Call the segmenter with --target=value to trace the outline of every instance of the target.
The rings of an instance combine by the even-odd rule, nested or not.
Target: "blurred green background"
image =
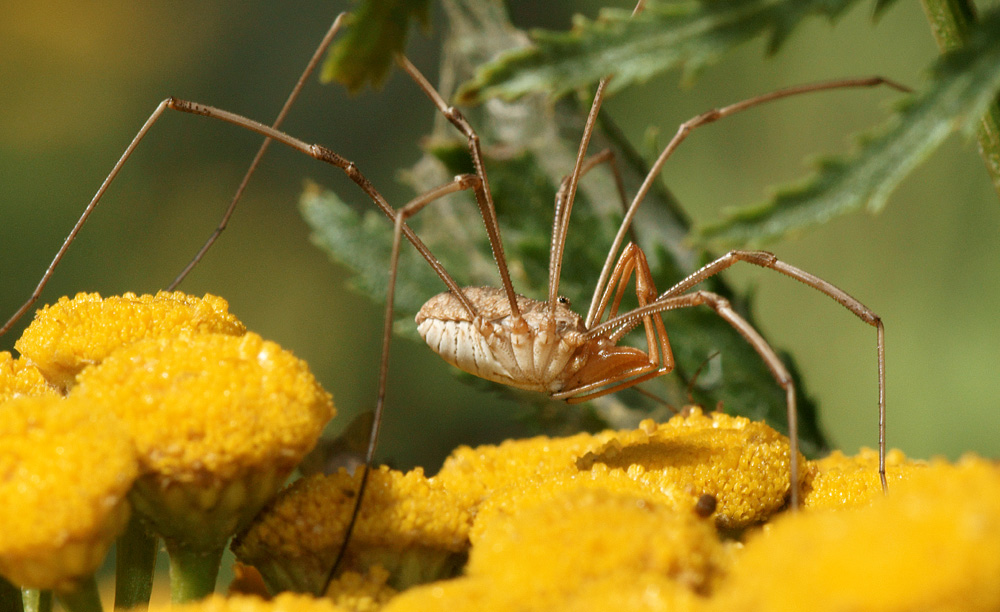
[[[77,216],[150,111],[168,95],[204,102],[269,122],[310,54],[343,3],[202,1],[169,3],[4,3],[0,31],[0,314],[5,318],[25,299]],[[1000,403],[996,398],[1000,343],[996,312],[1000,297],[1000,207],[970,138],[955,136],[896,191],[883,215],[855,215],[768,247],[784,259],[841,286],[884,317],[887,333],[889,444],[917,457],[974,451],[996,457],[1000,448]],[[310,244],[295,205],[306,177],[335,188],[348,200],[363,202],[357,189],[337,172],[274,146],[223,239],[181,288],[222,295],[251,329],[290,348],[309,362],[342,411],[330,433],[374,403],[382,307],[344,289],[345,274]],[[212,230],[257,146],[258,138],[206,119],[169,114],[154,128],[58,270],[42,302],[81,291],[151,292],[167,285]],[[938,54],[919,4],[903,0],[872,26],[867,4],[833,24],[814,18],[772,59],[758,40],[706,70],[690,88],[680,88],[676,72],[628,90],[607,105],[637,142],[653,124],[667,135],[693,114],[769,90],[806,81],[878,73],[919,88],[924,67]],[[848,151],[852,133],[883,121],[896,94],[882,90],[833,93],[784,101],[697,131],[670,162],[663,176],[696,221],[711,222],[723,208],[762,200],[768,186],[805,176],[808,156]],[[757,315],[767,336],[797,357],[834,444],[849,452],[877,444],[874,332],[827,298],[766,270],[733,269],[727,278],[756,292]],[[533,432],[524,421],[525,409],[466,388],[423,346],[398,342],[394,350],[381,455],[404,467],[421,463],[433,470],[449,448]],[[429,130],[434,111],[409,80],[397,72],[382,91],[350,96],[340,87],[311,83],[286,124],[287,131],[308,141],[324,143],[356,163],[392,203],[400,204],[413,195],[397,182],[397,171],[417,161],[419,136]],[[574,11],[594,16],[601,2],[510,2],[515,24],[565,29]],[[435,14],[435,32],[412,38],[409,56],[433,78],[442,19]],[[0,339],[0,350],[10,349],[17,334]]]

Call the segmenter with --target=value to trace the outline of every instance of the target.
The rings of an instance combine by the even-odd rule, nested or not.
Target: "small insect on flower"
[[[884,330],[879,316],[843,290],[764,251],[733,250],[699,267],[692,265],[682,278],[664,290],[658,290],[645,251],[635,240],[632,228],[637,211],[647,198],[667,160],[689,134],[697,128],[767,102],[811,92],[883,85],[903,89],[881,77],[828,81],[779,90],[702,113],[683,123],[655,160],[631,200],[621,191],[622,218],[599,269],[590,270],[592,294],[582,314],[578,314],[559,290],[567,268],[566,246],[570,231],[570,218],[582,179],[602,164],[620,179],[613,152],[589,152],[611,75],[598,83],[574,159],[556,190],[549,246],[547,289],[537,300],[516,293],[516,267],[509,265],[479,133],[461,111],[449,103],[414,64],[400,53],[394,56],[397,64],[465,144],[468,171],[435,186],[401,206],[391,205],[355,164],[325,145],[312,144],[279,129],[303,84],[348,19],[342,14],[334,22],[276,120],[270,125],[212,106],[171,96],[157,106],[100,187],[29,298],[0,330],[1,335],[32,307],[80,229],[151,129],[172,111],[201,116],[259,134],[266,138],[216,231],[171,286],[178,284],[202,257],[224,228],[269,143],[276,142],[342,171],[393,224],[393,238],[388,262],[380,262],[388,271],[375,416],[363,471],[341,554],[345,548],[362,502],[374,455],[385,398],[400,252],[404,237],[422,257],[447,290],[426,300],[416,317],[416,329],[432,350],[460,369],[491,381],[576,404],[630,388],[674,371],[676,364],[662,316],[666,311],[704,306],[713,311],[754,349],[783,392],[789,430],[788,495],[792,508],[799,506],[800,465],[796,389],[791,374],[767,341],[722,294],[697,287],[739,262],[773,270],[823,293],[877,330],[877,345],[880,472],[884,488]],[[485,227],[500,286],[462,287],[408,223],[413,216],[450,194],[470,194]],[[713,499],[701,503],[699,512],[708,515],[715,511]],[[329,583],[337,567],[335,562],[325,580]],[[643,12],[641,0],[633,12]]]

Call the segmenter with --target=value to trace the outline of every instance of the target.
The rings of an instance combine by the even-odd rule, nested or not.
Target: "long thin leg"
[[[161,102],[140,129],[103,182],[95,195],[86,207],[57,252],[30,296],[22,305],[6,322],[0,329],[0,336],[4,335],[37,301],[52,275],[85,223],[96,208],[104,194],[107,190],[135,149],[147,133],[168,107],[170,99]]]
[[[812,274],[781,261],[771,253],[764,251],[752,251],[734,250],[701,268],[660,295],[659,300],[680,294],[709,277],[713,276],[740,261],[775,270],[807,285],[827,295],[849,310],[864,322],[876,328],[877,334],[877,350],[879,389],[878,405],[879,409],[879,475],[883,491],[888,490],[885,472],[885,379],[884,326],[880,317],[851,295],[830,283]]]
[[[479,136],[458,109],[448,104],[418,69],[404,55],[397,55],[397,61],[444,116],[465,136],[476,173],[481,183],[474,192],[484,223],[501,279],[502,285],[508,300],[513,323],[516,327],[521,316],[515,293],[510,277],[501,239],[499,225],[482,157]]]
[[[726,299],[708,291],[696,291],[691,293],[666,299],[677,302],[675,307],[685,307],[706,304],[712,308],[741,334],[764,360],[775,379],[785,392],[786,396],[790,461],[790,508],[798,508],[799,497],[798,486],[800,473],[796,395],[794,383],[783,363],[767,342],[753,327],[734,310]]]
[[[168,108],[209,115],[213,113],[177,107],[188,103],[170,98],[160,103],[142,126],[75,223],[29,297],[0,329],[0,337],[8,332],[38,300],[57,267],[110,186],[145,136]],[[226,227],[246,187],[275,136],[265,134],[265,138],[216,229],[194,257],[169,286],[170,290],[178,285],[202,258]],[[346,14],[342,13],[336,17],[317,48],[274,122],[272,129],[276,131],[284,120],[302,88],[344,22]],[[372,196],[373,200],[391,220],[392,216],[391,208],[384,206],[381,196]],[[295,144],[285,143],[309,155],[308,146],[299,141]],[[428,261],[440,276],[444,269],[430,257]],[[256,123],[228,113],[241,121],[226,120],[247,127],[246,123]],[[412,243],[415,237],[407,227],[403,232]],[[426,259],[430,251],[414,244]],[[207,107],[191,104],[192,109],[198,107],[208,110],[215,110]],[[459,286],[446,280],[445,284],[450,288]],[[348,166],[340,166],[350,176]],[[472,308],[471,303],[466,303],[467,308]]]
[[[585,159],[581,166],[579,179],[581,179],[596,166],[602,163],[607,164],[613,179],[619,199],[623,215],[628,213],[629,203],[622,176],[616,162],[616,156],[613,150],[606,148],[594,155]],[[556,239],[564,224],[564,215],[568,213],[563,203],[569,200],[572,175],[563,177],[555,197],[556,202],[552,236]],[[550,257],[562,256],[562,246],[557,250],[554,242],[550,251]],[[638,243],[638,239],[634,230],[634,226],[629,225],[629,234],[631,242]],[[550,260],[550,271],[554,263]]]
[[[674,136],[661,153],[651,168],[633,200],[622,222],[610,249],[598,280],[589,310],[585,320],[589,329],[596,320],[596,306],[599,294],[599,288],[604,286],[615,260],[615,256],[623,244],[626,233],[634,218],[639,206],[644,200],[666,161],[683,141],[694,129],[765,103],[802,94],[844,88],[871,87],[886,85],[899,91],[910,92],[908,88],[883,77],[876,76],[866,78],[837,80],[803,85],[779,90],[735,103],[728,106],[710,110],[682,123]]]
[[[583,173],[583,167],[590,141],[604,97],[606,88],[612,76],[608,75],[599,81],[585,125],[574,166],[567,185],[564,198],[557,198],[554,228],[551,239],[549,274],[548,300],[551,312],[555,313],[566,239],[568,232],[569,221],[579,181]],[[632,16],[644,11],[645,0],[639,0],[633,9]],[[607,277],[605,274],[598,286],[602,286]],[[610,263],[604,269],[610,272]],[[593,300],[596,301],[596,292]],[[617,247],[613,252],[617,253]]]
[[[370,472],[373,465],[384,407],[387,384],[389,357],[394,316],[394,297],[398,268],[398,261],[401,239],[406,220],[421,210],[430,203],[446,195],[470,188],[475,189],[480,185],[478,175],[460,175],[452,181],[422,195],[407,204],[394,214],[394,232],[390,260],[390,269],[387,288],[377,397],[370,436],[361,478],[350,518],[337,556],[327,575],[321,595],[325,592],[333,579],[344,557],[360,512]]]
[[[272,141],[272,138],[265,138],[240,183],[228,207],[216,228],[196,254],[168,287],[168,291],[175,289],[201,260],[226,228],[231,217],[246,188]],[[306,81],[313,73],[347,17],[348,13],[340,13],[335,19],[313,54],[292,90],[275,120],[270,126],[274,129],[279,129],[300,93]]]
[[[257,133],[271,140],[276,141],[313,158],[339,168],[366,193],[375,205],[389,218],[394,220],[396,213],[368,180],[358,170],[354,163],[321,145],[308,143],[261,123],[222,109],[176,98],[167,98],[159,104],[133,139],[83,212],[47,269],[31,296],[0,329],[0,335],[9,330],[37,300],[52,274],[83,226],[138,145],[167,109],[218,119]],[[404,225],[401,231],[473,317],[477,311],[461,290],[457,283],[408,225]]]
[[[634,273],[636,277],[636,294],[640,307],[651,303],[657,299],[656,291],[646,258],[640,247],[634,243],[629,243],[618,262],[602,298],[599,313],[603,313],[610,305],[609,318],[617,317],[629,277]],[[646,331],[648,349],[653,352],[655,344],[653,335],[654,327],[650,317],[644,317],[643,321]],[[627,330],[608,335],[609,342],[617,343]],[[662,337],[666,336],[660,317],[656,317],[656,331],[663,330]],[[672,359],[667,359],[667,366],[672,367],[673,363]],[[610,298],[614,293],[614,300]]]
[[[878,398],[879,420],[879,476],[883,491],[887,490],[885,471],[885,424],[886,418],[885,395],[885,351],[884,326],[880,317],[855,298],[825,280],[779,260],[771,253],[764,251],[744,251],[734,250],[701,268],[663,293],[651,304],[612,318],[589,330],[587,334],[593,337],[613,331],[620,332],[634,328],[651,312],[657,312],[676,307],[672,301],[683,295],[693,286],[741,261],[776,270],[825,294],[849,310],[864,322],[877,328],[877,359],[879,394]]]
[[[649,313],[636,320],[636,326],[641,321],[646,334],[647,344],[647,362],[641,366],[627,370],[609,370],[590,382],[551,395],[555,399],[564,399],[569,403],[579,403],[628,388],[671,371],[675,362],[663,322],[660,313]],[[640,308],[649,305],[656,297],[656,291],[646,258],[642,250],[632,242],[625,250],[619,259],[602,299],[601,316],[610,306],[609,319],[615,319],[629,278],[634,273],[636,280],[635,292]],[[613,346],[630,329],[626,325],[604,337]]]
[[[725,320],[739,332],[763,359],[775,379],[785,392],[789,430],[790,470],[790,503],[792,508],[798,507],[798,481],[800,472],[796,397],[794,383],[788,371],[778,356],[763,337],[744,319],[734,310],[726,299],[712,292],[699,290],[690,293],[662,297],[651,303],[608,321],[587,333],[605,333],[613,329],[636,322],[649,315],[675,309],[704,305],[710,306]]]

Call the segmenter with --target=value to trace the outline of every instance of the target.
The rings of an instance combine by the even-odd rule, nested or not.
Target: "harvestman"
[[[790,505],[797,507],[799,471],[795,385],[781,360],[760,334],[719,295],[692,287],[740,261],[776,270],[829,296],[877,330],[879,393],[879,477],[885,490],[885,404],[884,331],[881,319],[859,301],[824,280],[781,261],[769,252],[733,250],[699,269],[662,293],[657,293],[643,250],[633,242],[621,248],[636,212],[667,159],[693,129],[768,101],[805,93],[839,88],[887,85],[906,92],[906,88],[879,77],[824,82],[780,90],[704,113],[683,123],[656,160],[630,204],[610,248],[585,318],[573,312],[558,290],[570,214],[580,178],[598,163],[612,161],[606,153],[587,158],[587,149],[610,76],[599,83],[583,133],[572,174],[564,178],[557,192],[551,241],[547,300],[541,302],[516,294],[511,283],[494,206],[476,132],[458,110],[448,104],[420,72],[402,55],[397,62],[444,116],[466,137],[475,172],[461,175],[421,195],[398,210],[391,207],[353,163],[323,146],[304,142],[278,130],[304,83],[346,19],[343,13],[333,23],[271,127],[218,108],[173,98],[162,101],[134,138],[77,221],[29,299],[0,330],[5,334],[39,297],[58,263],[138,144],[167,109],[215,118],[266,137],[216,230],[169,288],[173,289],[198,262],[223,231],[250,178],[272,139],[342,170],[394,224],[375,417],[353,516],[336,563],[346,548],[373,461],[385,395],[398,256],[402,236],[411,242],[449,289],[429,300],[417,315],[418,330],[433,350],[453,365],[481,377],[515,387],[543,392],[573,404],[627,388],[672,371],[674,363],[661,312],[706,304],[735,328],[759,354],[786,395],[790,448]],[[460,287],[405,221],[441,196],[471,189],[483,219],[503,287]],[[646,350],[617,344],[641,324],[646,335]],[[618,312],[629,281],[634,276],[638,308]]]

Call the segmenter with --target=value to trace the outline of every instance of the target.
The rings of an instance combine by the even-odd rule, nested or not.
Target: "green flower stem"
[[[932,29],[933,34],[941,51],[946,52],[959,48],[965,44],[970,31],[976,21],[975,9],[969,0],[923,0],[923,5]],[[982,119],[977,135],[981,155],[987,167],[995,190],[1000,196],[1000,97],[988,107]]]
[[[101,612],[103,610],[95,578],[93,577],[83,580],[75,590],[57,593],[57,596],[64,608],[70,612]]]
[[[147,607],[150,598],[155,567],[158,538],[149,531],[137,515],[133,513],[125,532],[118,539],[116,545],[116,573],[115,610],[123,610]]]
[[[52,608],[52,592],[47,590],[41,591],[37,589],[21,589],[21,598],[24,612],[51,612]]]
[[[224,546],[208,551],[195,551],[183,546],[172,543],[168,540],[167,545],[170,561],[170,577],[171,599],[174,604],[200,600],[213,593],[222,557]]]

